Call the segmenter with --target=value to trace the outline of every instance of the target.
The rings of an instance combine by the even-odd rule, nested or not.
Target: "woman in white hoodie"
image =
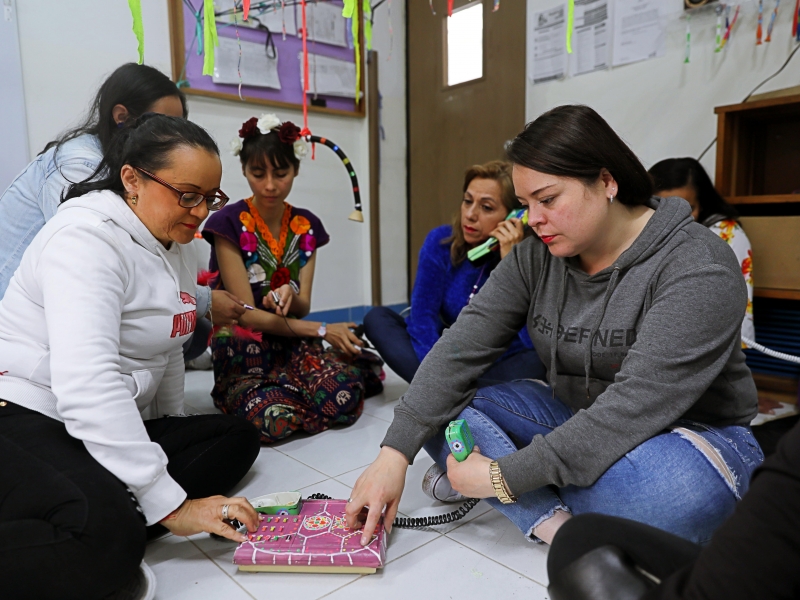
[[[0,524],[0,577],[4,597],[103,599],[135,581],[145,545],[146,527],[160,523],[178,536],[210,531],[238,541],[244,538],[228,522],[237,518],[254,531],[259,517],[245,499],[218,496],[232,489],[253,463],[259,451],[257,430],[244,420],[224,415],[183,416],[183,344],[196,324],[196,266],[183,249],[210,211],[220,209],[228,199],[219,189],[221,166],[216,144],[202,128],[183,119],[149,113],[119,135],[94,176],[108,168],[108,177],[73,185],[55,217],[44,226],[25,253],[0,305]],[[146,408],[153,419],[142,420]]]

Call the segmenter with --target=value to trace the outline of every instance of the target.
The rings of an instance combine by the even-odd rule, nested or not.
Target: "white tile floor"
[[[157,600],[204,599],[272,599],[284,597],[294,600],[330,599],[459,598],[504,598],[547,599],[546,547],[525,542],[517,528],[483,502],[460,522],[426,531],[395,530],[390,536],[386,566],[376,574],[368,576],[313,574],[239,573],[231,561],[235,544],[217,541],[204,534],[187,538],[168,536],[149,544],[145,558],[158,577]],[[344,499],[362,471],[373,460],[392,417],[395,403],[407,385],[395,375],[388,372],[384,394],[367,400],[363,415],[355,425],[312,436],[299,435],[272,447],[263,447],[253,467],[234,493],[252,497],[276,491],[298,490],[305,496],[317,492]],[[452,511],[456,506],[434,503],[422,493],[419,482],[432,461],[423,451],[409,470],[405,492],[399,508],[404,516],[423,516]],[[214,380],[211,371],[188,371],[186,381],[187,412],[207,413],[215,411],[209,393]]]

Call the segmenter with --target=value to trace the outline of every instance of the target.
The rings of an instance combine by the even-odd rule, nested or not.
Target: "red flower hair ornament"
[[[231,151],[234,156],[240,156],[244,141],[259,134],[265,135],[275,131],[281,142],[292,145],[295,157],[300,160],[306,157],[308,153],[308,143],[301,135],[301,131],[299,127],[290,121],[283,122],[273,113],[264,113],[259,118],[253,117],[244,122],[238,133],[238,138],[234,138],[230,143]]]

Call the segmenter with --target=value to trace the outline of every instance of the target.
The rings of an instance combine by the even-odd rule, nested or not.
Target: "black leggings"
[[[146,534],[145,521],[127,487],[93,458],[80,440],[70,436],[63,423],[12,403],[0,402],[0,590],[3,598],[67,599],[72,598],[87,600],[104,597],[124,586],[134,575],[144,554]],[[169,460],[168,472],[192,499],[228,493],[247,472],[257,457],[260,447],[257,430],[245,420],[225,415],[203,415],[188,417],[168,417],[144,422],[150,438],[161,445]]]

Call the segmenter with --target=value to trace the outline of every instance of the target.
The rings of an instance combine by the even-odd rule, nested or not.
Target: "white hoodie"
[[[175,243],[165,249],[117,194],[104,190],[66,201],[28,247],[0,305],[0,398],[63,422],[70,435],[83,441],[90,454],[134,492],[150,525],[159,521],[180,505],[187,493],[166,473],[167,458],[161,447],[148,438],[140,413],[149,406],[152,417],[183,413],[184,369],[182,346],[194,329],[196,317],[196,259],[187,248]]]

